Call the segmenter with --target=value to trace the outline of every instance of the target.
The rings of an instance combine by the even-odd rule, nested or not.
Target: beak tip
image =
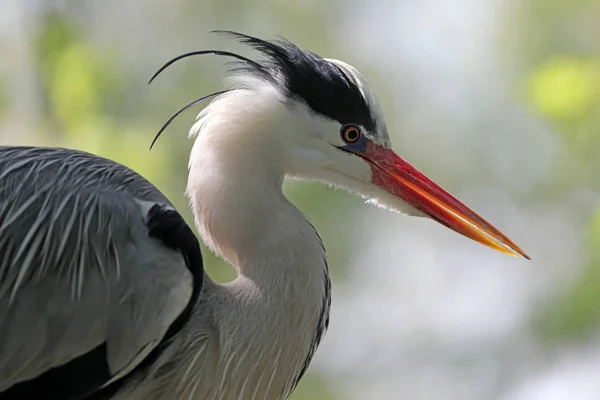
[[[518,257],[522,257],[528,260],[531,260],[531,257],[524,251],[519,247],[514,245],[510,245],[509,247],[513,256]]]

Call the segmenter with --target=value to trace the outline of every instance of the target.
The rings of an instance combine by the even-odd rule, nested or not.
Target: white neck
[[[285,175],[283,156],[277,138],[269,135],[277,135],[278,116],[283,105],[279,98],[270,93],[264,97],[265,101],[257,105],[256,94],[241,91],[218,100],[221,104],[207,107],[197,124],[199,132],[191,153],[189,166],[190,170],[187,191],[196,220],[197,227],[204,240],[213,251],[227,260],[237,269],[239,275],[253,281],[263,289],[274,288],[290,288],[290,283],[300,286],[317,284],[322,288],[326,265],[325,254],[318,234],[302,213],[283,195],[282,186]],[[254,99],[252,110],[235,107],[235,103],[244,103],[234,97],[252,95]],[[233,106],[225,107],[222,102],[233,101]]]

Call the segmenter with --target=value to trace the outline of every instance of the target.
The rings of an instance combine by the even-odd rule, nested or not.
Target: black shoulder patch
[[[148,235],[159,240],[166,246],[176,250],[181,251],[186,261],[187,266],[194,279],[194,287],[200,289],[202,285],[203,277],[203,265],[201,252],[199,242],[191,229],[177,211],[169,207],[157,204],[149,209],[147,217]]]

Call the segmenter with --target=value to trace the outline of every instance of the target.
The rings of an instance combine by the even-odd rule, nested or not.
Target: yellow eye
[[[353,125],[347,125],[342,128],[342,130],[341,135],[343,140],[347,143],[351,144],[356,142],[360,139],[361,135],[360,129],[357,126]]]

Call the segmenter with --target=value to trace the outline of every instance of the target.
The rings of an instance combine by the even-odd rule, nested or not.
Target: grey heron
[[[262,55],[254,60],[226,51],[208,50],[185,54],[164,65],[188,56],[208,53],[236,58],[226,90],[198,99],[214,98],[201,112],[189,133],[195,140],[190,156],[187,190],[197,229],[210,249],[237,269],[237,279],[220,286],[204,273],[198,240],[166,197],[145,179],[123,165],[83,152],[58,148],[0,147],[0,399],[5,400],[26,399],[149,400],[286,399],[300,381],[327,329],[331,297],[326,253],[321,239],[305,215],[284,196],[281,185],[286,177],[321,181],[354,192],[389,209],[416,216],[428,217],[455,231],[492,248],[513,255],[528,257],[518,246],[482,218],[393,152],[383,113],[365,78],[350,64],[309,53],[284,40],[268,41],[237,33],[229,33]]]

